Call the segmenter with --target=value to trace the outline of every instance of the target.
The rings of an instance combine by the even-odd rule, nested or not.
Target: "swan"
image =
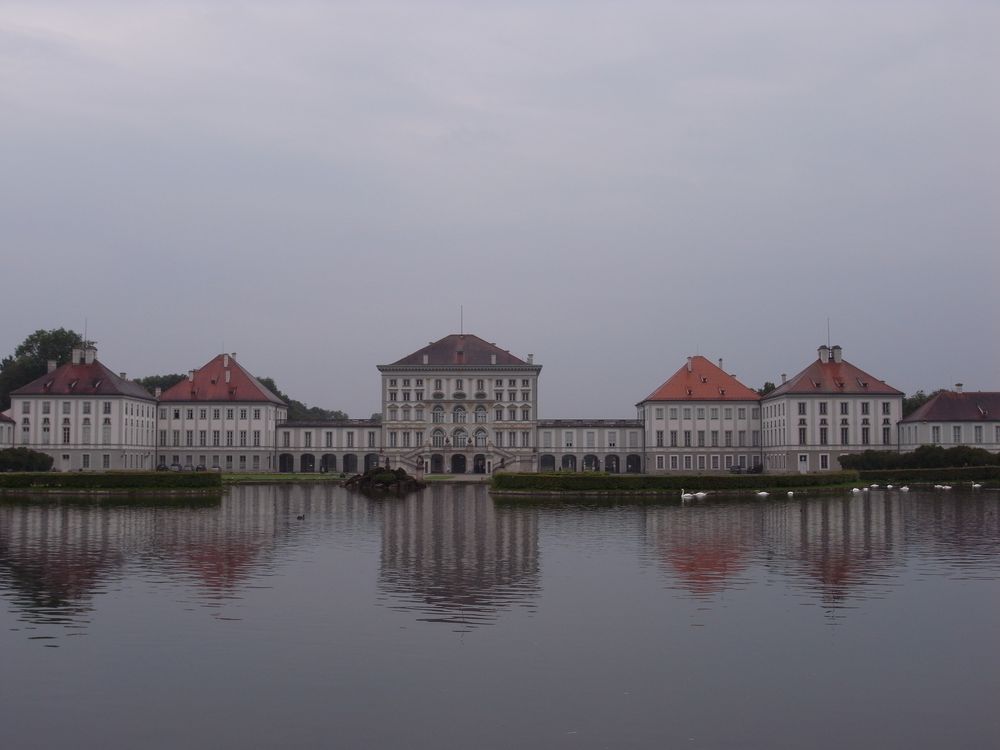
[[[983,486],[979,483],[977,483],[973,482],[971,486],[972,486],[972,489],[978,489],[982,487]]]
[[[940,484],[935,484],[934,487],[936,489],[941,489],[942,487],[942,485]]]
[[[864,487],[863,489],[862,487],[863,492],[868,492],[869,490],[869,488],[868,487]]]
[[[756,496],[761,498],[765,498],[769,496],[769,493],[765,491],[757,491]]]
[[[871,484],[870,487],[872,489],[877,489],[881,486],[878,484]]]
[[[943,490],[951,490],[952,488],[952,486],[948,485],[942,485],[941,488]]]
[[[680,498],[682,500],[690,500],[694,498],[694,495],[690,493],[686,493],[682,487]]]
[[[787,494],[788,497],[792,497],[794,496],[794,492],[792,491],[788,491]]]
[[[886,487],[886,489],[892,490],[894,487],[895,486],[891,484],[887,484]]]
[[[861,493],[861,489],[854,487],[851,491],[852,493],[857,494]]]
[[[694,493],[695,498],[702,499],[706,497],[708,493],[703,491],[698,491],[700,492]]]
[[[904,485],[899,488],[901,492],[908,492],[910,488],[908,486]]]

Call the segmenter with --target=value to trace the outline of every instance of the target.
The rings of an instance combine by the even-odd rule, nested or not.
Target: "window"
[[[91,414],[91,402],[86,401],[82,403],[82,414],[87,415]]]
[[[733,412],[731,407],[727,407],[723,409],[723,418],[727,420],[731,420]]]
[[[261,411],[258,407],[253,410],[253,419],[258,420],[261,418]]]
[[[434,384],[434,389],[437,391],[441,391],[443,388],[443,381],[440,379],[435,379]]]
[[[807,428],[803,427],[798,427],[798,445],[807,445]]]
[[[71,405],[69,401],[65,401],[61,403],[62,410],[62,414],[67,415],[71,413]]]
[[[240,416],[238,417],[242,420],[246,420],[248,417],[248,410],[245,408],[241,408],[239,412]]]
[[[110,454],[102,454],[102,469],[110,469]]]
[[[609,431],[607,434],[607,443],[609,447],[616,447],[617,441],[617,433],[614,431]]]
[[[207,434],[205,430],[201,430],[199,433],[199,439],[198,446],[206,446],[207,442]]]
[[[733,443],[733,430],[725,430],[724,433],[724,443],[725,447],[732,447]]]
[[[678,430],[670,430],[670,447],[677,447],[678,443]]]
[[[719,447],[719,430],[712,430],[710,434],[711,447]]]
[[[862,427],[862,444],[866,445],[870,444],[870,427]]]
[[[891,445],[891,431],[890,427],[882,427],[882,441],[883,445]]]
[[[391,402],[393,402],[397,401],[397,392],[395,391],[390,391],[388,395],[389,399],[387,399]]]
[[[397,447],[397,431],[389,431],[389,447]]]
[[[720,467],[719,456],[714,454],[711,458],[711,468],[714,470],[718,470]]]
[[[699,470],[705,470],[706,466],[706,460],[704,455],[699,455],[697,458],[697,465]]]
[[[180,430],[172,430],[172,446],[176,446],[180,445]]]
[[[828,445],[828,427],[821,427],[819,431],[820,435],[819,441],[820,445]]]
[[[63,444],[70,444],[70,426],[62,426],[62,440]]]
[[[738,442],[738,446],[742,447],[746,445],[746,430],[740,430],[737,434]]]
[[[594,448],[596,443],[596,436],[595,432],[591,431],[586,431],[585,437],[586,447],[590,448]]]
[[[690,407],[686,407],[682,409],[683,418],[686,419],[690,419],[691,417],[692,411]]]
[[[86,469],[90,469],[90,454],[82,454],[82,468]]]
[[[498,407],[495,411],[495,421],[503,421],[503,416],[504,412],[502,407]]]
[[[675,420],[678,418],[678,409],[675,407],[670,407],[668,411],[669,418]]]
[[[657,430],[655,434],[656,447],[664,447],[664,430]],[[661,466],[657,468],[662,468]]]
[[[698,447],[705,447],[706,436],[704,430],[698,430],[697,433],[697,443]]]
[[[521,419],[524,421],[530,421],[530,408],[524,406],[521,410]]]
[[[829,469],[829,454],[821,454],[819,458],[820,458],[820,469]]]
[[[573,432],[569,431],[564,432],[564,446],[569,448],[573,448]]]
[[[962,442],[962,425],[954,425],[952,429],[952,442],[957,444]]]
[[[355,441],[355,433],[352,431],[348,431],[346,434],[346,446],[353,449]]]
[[[167,443],[167,431],[162,429],[159,433],[159,444],[164,447]]]
[[[686,455],[683,457],[684,461],[684,469],[689,470],[692,468],[692,458],[690,455]]]
[[[665,461],[664,462],[665,457],[662,455],[656,455],[656,467],[659,471],[664,469]]]
[[[416,401],[422,401],[423,399],[423,392],[422,390],[418,390],[414,392],[414,396]]]
[[[463,391],[464,389],[464,380],[462,379],[456,379],[456,383],[455,388],[456,391]]]
[[[719,416],[719,411],[718,407],[712,407],[709,412],[710,416],[710,419],[717,420]]]
[[[212,418],[216,420],[220,419],[220,416],[221,412],[219,408],[214,408],[213,411]]]
[[[974,441],[978,444],[983,442],[983,430],[982,425],[975,425],[974,428]]]
[[[260,470],[260,456],[255,454],[252,458],[252,467],[254,471]]]
[[[225,433],[225,445],[228,447],[233,446],[234,434],[232,430],[227,430]]]
[[[841,445],[849,445],[849,427],[841,427]]]
[[[839,408],[841,415],[849,415],[849,406],[848,402],[840,402]]]
[[[444,423],[444,412],[443,407],[439,406],[435,406],[432,412],[432,421],[435,423]]]
[[[234,408],[226,408],[226,419],[231,421],[234,417]],[[231,456],[227,457],[229,462],[231,462]]]
[[[548,448],[552,447],[552,431],[546,431],[542,433],[542,437],[543,447]]]
[[[411,433],[405,430],[402,434],[402,447],[410,447],[411,443],[410,444]]]
[[[218,447],[220,444],[220,431],[214,430],[212,433],[212,445]]]
[[[200,409],[199,410],[199,419],[206,419],[207,417],[207,410],[206,408],[202,408]]]
[[[31,408],[30,410],[31,404],[29,401],[23,401],[22,404],[22,414],[30,414]]]
[[[461,406],[456,406],[453,412],[453,421],[457,423],[466,423],[466,410]]]
[[[932,426],[931,431],[932,439],[932,443],[937,444],[941,442],[940,432],[941,430],[940,426]]]
[[[828,415],[828,402],[819,402],[819,415]]]
[[[881,411],[883,415],[891,415],[891,402],[882,402],[881,407]]]
[[[376,447],[376,433],[373,431],[369,431],[367,435],[368,441],[368,447]]]
[[[678,456],[674,455],[670,455],[670,467],[673,471],[678,469]]]
[[[746,408],[741,407],[737,409],[737,418],[740,420],[746,420]]]
[[[684,442],[684,447],[691,447],[691,430],[685,430],[683,434]]]
[[[242,448],[247,446],[247,438],[248,434],[246,430],[239,430],[239,444]]]
[[[175,408],[174,410],[173,408],[173,419],[178,420],[180,419],[181,410],[179,408]]]
[[[192,430],[186,430],[185,433],[185,446],[193,446],[194,442],[194,434]]]
[[[869,415],[870,404],[869,402],[861,402],[861,415]]]

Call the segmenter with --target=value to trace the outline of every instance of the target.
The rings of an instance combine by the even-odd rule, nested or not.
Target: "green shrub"
[[[901,469],[924,469],[1000,465],[1000,453],[995,454],[983,449],[966,446],[957,446],[949,448],[933,445],[923,445],[911,452],[884,451],[868,450],[861,453],[840,456],[839,460],[842,467],[861,471],[870,470]]]
[[[43,488],[104,490],[111,489],[187,489],[222,488],[222,476],[215,472],[122,472],[80,472],[70,473],[56,472],[34,473],[8,473],[0,474],[0,488]]]
[[[492,488],[502,491],[580,492],[593,491],[678,491],[685,489],[696,491],[732,491],[811,487],[844,484],[858,481],[858,473],[854,471],[843,471],[818,474],[802,474],[678,475],[610,474],[590,472],[580,473],[568,472],[546,473],[497,473],[492,480]]]
[[[23,471],[31,472],[50,471],[54,461],[53,457],[45,453],[34,451],[24,447],[0,449],[0,472]]]

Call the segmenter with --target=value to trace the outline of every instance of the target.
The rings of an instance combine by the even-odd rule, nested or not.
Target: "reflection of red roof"
[[[247,542],[227,541],[220,546],[216,543],[193,543],[185,545],[180,551],[182,556],[207,587],[214,590],[222,590],[230,588],[251,577],[257,565],[263,546],[263,542]]]
[[[194,372],[193,379],[186,378],[163,392],[159,401],[168,402],[218,402],[222,401],[243,402],[271,402],[281,405],[285,405],[283,401],[268,389],[236,362],[232,355],[220,354]],[[227,382],[226,373],[230,376]]]
[[[664,383],[645,399],[645,401],[718,401],[756,401],[760,399],[757,393],[740,382],[703,356],[690,357],[690,368],[686,363]]]
[[[765,396],[766,399],[788,394],[810,394],[823,395],[852,394],[903,395],[902,392],[875,378],[847,361],[836,362],[832,360],[824,363],[818,358],[802,371]]]
[[[726,589],[732,576],[746,567],[741,551],[734,541],[733,547],[706,547],[702,543],[686,546],[670,546],[665,554],[667,560],[683,580],[689,590],[697,594],[715,593]]]
[[[479,367],[492,365],[513,366],[529,366],[526,362],[493,344],[471,334],[452,334],[430,344],[387,366],[389,367],[426,365],[431,366],[472,366]]]
[[[12,392],[11,396],[31,396],[35,395],[54,396],[82,396],[86,397],[103,396],[126,396],[153,401],[153,397],[147,390],[138,384],[118,376],[99,361],[95,359],[92,363],[66,363]]]
[[[939,421],[1000,421],[1000,392],[967,392],[941,391],[903,420],[903,422]]]

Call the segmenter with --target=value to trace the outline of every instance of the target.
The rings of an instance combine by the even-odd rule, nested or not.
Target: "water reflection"
[[[395,609],[415,612],[420,620],[454,624],[458,631],[495,620],[501,611],[512,606],[532,606],[539,589],[538,515],[534,509],[513,507],[496,508],[481,487],[444,487],[439,485],[404,500],[387,501],[382,511],[382,547],[379,586],[383,602]]]

